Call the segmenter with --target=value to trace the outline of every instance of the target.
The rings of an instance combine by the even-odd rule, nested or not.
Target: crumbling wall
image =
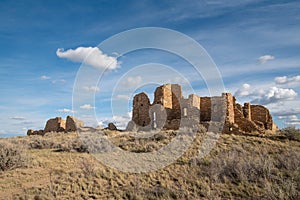
[[[200,100],[201,100],[200,105],[201,105],[200,108],[200,121],[202,122],[211,121],[211,98],[209,97],[201,97]]]
[[[211,124],[221,123],[224,125],[223,132],[252,132],[256,131],[261,132],[268,130],[274,129],[277,127],[273,124],[272,117],[269,112],[265,107],[252,105],[246,103],[242,106],[236,103],[235,97],[228,93],[224,93],[220,96],[212,97],[202,97],[192,94],[187,98],[183,98],[181,88],[181,86],[177,84],[166,84],[156,88],[154,96],[154,100],[151,105],[149,99],[145,93],[140,93],[134,97],[133,108],[133,121],[140,126],[148,126],[151,128],[177,129],[181,126],[193,126],[196,124],[212,125]]]
[[[251,107],[250,103],[244,103],[243,110],[243,114],[246,119],[251,120],[252,120],[251,115]]]
[[[165,85],[163,85],[159,87],[156,88],[154,95],[154,100],[153,105],[156,104],[160,104],[164,107],[167,108],[172,109],[172,94],[171,85],[169,84]]]
[[[182,90],[180,85],[176,84],[171,84],[172,101],[172,110],[171,115],[169,119],[180,119],[181,117],[181,101],[183,97],[182,96]]]
[[[186,99],[182,98],[180,103],[181,105],[181,117],[180,126],[185,127],[193,127],[198,124],[200,123],[200,97],[194,94],[192,94]]]
[[[60,117],[55,117],[57,118],[53,118],[48,120],[44,129],[44,133],[50,132],[54,131],[52,132],[60,132],[65,131],[66,123],[67,122]]]
[[[272,130],[274,128],[273,123],[272,117],[268,109],[263,106],[259,105],[251,105],[251,119],[255,122],[259,124],[259,123],[264,125],[264,128],[267,130]]]
[[[58,117],[47,120],[44,130],[34,130],[30,129],[27,131],[27,135],[44,135],[45,133],[52,132],[67,132],[76,131],[78,127],[83,127],[84,125],[84,123],[80,120],[76,119],[75,117],[67,116],[66,120],[64,120],[60,117]]]
[[[76,131],[78,127],[83,127],[84,125],[83,121],[76,119],[75,117],[67,116],[66,121],[66,125],[65,129],[67,132]]]
[[[226,104],[225,107],[226,105],[226,116],[225,123],[229,124],[233,124],[235,122],[234,119],[234,112],[235,98],[231,95],[233,94],[227,93],[223,93],[222,95],[225,100]]]
[[[241,132],[245,132],[249,133],[257,131],[259,132],[263,132],[263,130],[252,121],[251,121],[247,118],[244,117],[244,113],[243,112],[244,108],[239,104],[236,104],[235,109],[235,122],[238,126],[238,127]]]
[[[136,95],[133,100],[133,117],[132,119],[136,125],[141,126],[145,126],[149,125],[151,120],[150,121],[149,111],[150,105],[150,101],[148,97],[145,93],[140,93]]]

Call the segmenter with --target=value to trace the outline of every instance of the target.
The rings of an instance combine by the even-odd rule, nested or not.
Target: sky
[[[178,83],[183,85],[184,96],[192,92],[202,96],[210,96],[205,78],[199,75],[190,63],[174,53],[156,49],[141,49],[122,54],[102,48],[101,44],[115,35],[129,30],[146,27],[158,27],[175,31],[193,39],[203,47],[217,68],[224,84],[225,91],[234,94],[239,103],[247,102],[264,105],[269,108],[277,125],[281,128],[292,126],[300,127],[300,55],[300,1],[242,0],[213,0],[209,1],[195,0],[159,0],[128,0],[124,1],[108,0],[92,1],[67,0],[39,1],[1,0],[0,5],[0,119],[0,137],[24,135],[28,129],[43,129],[47,119],[58,116],[77,115],[92,126],[105,125],[109,122],[115,122],[119,128],[124,128],[131,116],[132,100],[135,93],[146,91],[152,101],[155,88],[162,83]],[[126,41],[120,45],[142,44],[150,38],[138,36],[134,40]],[[73,94],[80,90],[82,94],[94,97],[92,102],[78,101],[78,96]],[[83,72],[86,79],[79,79]],[[104,71],[100,79],[99,71]],[[73,102],[79,103],[75,108]],[[185,46],[178,45],[182,50]]]

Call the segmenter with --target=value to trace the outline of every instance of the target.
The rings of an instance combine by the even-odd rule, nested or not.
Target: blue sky
[[[223,79],[226,90],[236,95],[237,101],[242,103],[246,101],[262,104],[269,108],[277,124],[281,127],[300,124],[299,88],[300,84],[300,5],[299,1],[265,1],[247,0],[243,1],[229,0],[221,1],[217,0],[207,1],[196,0],[184,1],[113,1],[9,1],[1,0],[0,5],[0,117],[0,136],[15,135],[25,135],[28,128],[37,129],[43,128],[47,119],[57,116],[65,116],[74,114],[72,106],[73,87],[77,72],[81,65],[79,58],[111,36],[130,29],[144,27],[161,27],[178,31],[194,39],[202,45],[217,65]],[[100,85],[82,85],[84,91],[95,93],[95,105],[83,104],[81,109],[86,110],[95,108],[97,118],[101,125],[114,120],[121,128],[128,120],[131,107],[130,99],[134,93],[144,90],[150,94],[161,81],[184,83],[184,78],[188,78],[195,92],[202,96],[209,95],[203,80],[199,79],[187,62],[169,53],[156,50],[140,50],[120,57],[98,49],[100,57],[104,59],[116,59],[115,67],[106,73]],[[132,69],[151,62],[160,63],[172,67],[178,76],[171,73],[149,73],[149,76],[158,76],[154,83],[143,87],[136,87],[143,82],[142,76],[137,73],[127,73]],[[113,117],[110,111],[113,90],[116,86],[113,101],[115,112]],[[134,92],[129,94],[123,88],[135,88]],[[92,116],[85,116],[87,121]],[[144,37],[136,39],[142,41]]]

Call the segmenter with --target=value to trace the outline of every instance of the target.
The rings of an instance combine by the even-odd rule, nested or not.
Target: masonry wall
[[[262,106],[251,105],[247,103],[242,106],[236,103],[235,97],[228,93],[224,93],[220,96],[212,97],[200,97],[194,94],[189,95],[188,99],[182,96],[181,86],[176,84],[167,84],[159,87],[155,90],[153,103],[151,104],[148,97],[145,93],[140,93],[134,97],[133,108],[133,116],[132,120],[138,125],[144,127],[172,129],[176,130],[181,126],[191,126],[199,124],[223,123],[224,127],[223,132],[229,133],[233,131],[236,133],[239,132],[264,132],[264,130],[271,130],[275,127],[268,109]]]
[[[234,119],[234,112],[235,98],[231,95],[233,94],[228,93],[224,93],[221,95],[225,98],[226,104],[226,109],[225,107],[226,111],[226,123],[233,124],[235,122]]]
[[[258,123],[263,124],[265,129],[268,130],[272,130],[273,128],[274,130],[272,117],[268,109],[260,105],[251,105],[251,118],[254,122]]]
[[[137,125],[141,126],[145,126],[149,125],[151,120],[150,119],[149,113],[150,105],[150,101],[148,97],[145,93],[139,93],[134,97],[133,104],[133,115],[132,119],[135,123]]]
[[[60,117],[55,117],[57,118],[50,119],[48,120],[44,129],[44,133],[50,132],[53,131],[58,132],[65,131],[66,121],[64,120]]]
[[[202,122],[211,121],[211,98],[209,97],[201,97],[200,100],[201,100],[200,103],[201,107],[200,105],[200,121]]]

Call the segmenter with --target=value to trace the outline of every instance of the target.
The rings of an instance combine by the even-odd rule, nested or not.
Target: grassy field
[[[289,131],[293,133],[297,130],[285,130],[284,134],[280,133],[262,136],[256,135],[221,135],[214,149],[203,160],[197,157],[199,148],[204,134],[198,134],[189,150],[175,162],[164,168],[153,172],[136,174],[121,172],[101,164],[89,153],[79,139],[76,133],[50,133],[45,136],[35,136],[0,139],[0,157],[1,161],[0,174],[0,199],[7,199],[300,199],[300,143],[297,137],[291,136]],[[148,139],[135,138],[124,132],[106,131],[106,135],[118,146],[128,151],[143,153],[154,151],[167,143],[179,133],[174,131],[161,132]]]

